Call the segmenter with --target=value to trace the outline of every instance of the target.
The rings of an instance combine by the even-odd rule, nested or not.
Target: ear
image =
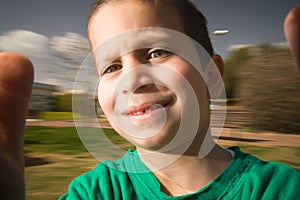
[[[224,90],[223,76],[225,71],[224,64],[222,57],[218,55],[214,55],[211,57],[211,61],[209,65],[208,64],[207,72],[208,78],[206,83],[209,91],[209,94],[210,98],[219,98],[222,94]]]
[[[221,56],[216,54],[215,53],[212,57],[212,58],[218,69],[223,80],[225,72],[225,67],[224,62]]]

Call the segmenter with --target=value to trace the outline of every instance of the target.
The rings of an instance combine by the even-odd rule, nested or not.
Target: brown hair
[[[208,32],[207,25],[207,21],[205,17],[198,9],[194,3],[189,0],[140,0],[148,3],[159,2],[163,2],[168,4],[174,7],[179,13],[182,18],[184,26],[185,34],[197,41],[208,53],[211,57],[214,53],[214,51],[210,39]],[[87,30],[89,30],[89,23],[91,19],[99,9],[105,4],[118,1],[126,1],[124,0],[97,0],[93,5],[89,13],[88,17]]]

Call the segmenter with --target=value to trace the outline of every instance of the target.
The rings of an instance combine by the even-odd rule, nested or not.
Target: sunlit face
[[[179,125],[182,117],[182,107],[189,107],[189,97],[185,96],[185,92],[179,93],[175,93],[173,88],[180,88],[179,84],[181,83],[180,77],[184,77],[189,83],[195,91],[198,101],[201,118],[199,132],[206,132],[209,120],[208,97],[206,86],[200,75],[197,72],[188,62],[179,56],[171,52],[164,49],[151,47],[149,48],[137,49],[118,56],[114,60],[98,70],[100,78],[99,87],[99,102],[106,116],[115,130],[122,136],[137,146],[138,148],[150,150],[157,150],[169,143],[176,134]],[[143,3],[140,1],[131,0],[105,4],[92,18],[89,25],[89,37],[93,50],[112,37],[129,30],[146,27],[161,27],[178,31],[184,33],[182,22],[180,17],[176,11],[171,7],[162,3],[152,4]],[[159,126],[161,121],[165,120],[163,126],[157,134],[154,134],[149,137],[136,137],[125,132],[116,120],[116,117],[122,121],[130,120],[136,126],[145,131],[150,124]],[[167,84],[159,83],[155,81],[155,77],[139,70],[144,64],[161,65],[173,72],[179,74],[179,76],[173,76],[168,73],[164,74]],[[190,138],[187,138],[181,141],[184,143]],[[132,133],[138,135],[143,133]],[[119,91],[114,88],[121,88]],[[120,103],[123,99],[124,103]]]

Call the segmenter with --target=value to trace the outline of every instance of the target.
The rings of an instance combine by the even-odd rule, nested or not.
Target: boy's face
[[[190,111],[200,111],[201,120],[197,132],[205,134],[209,123],[209,101],[207,89],[205,84],[198,72],[188,62],[177,55],[168,51],[151,48],[137,49],[120,55],[109,64],[99,70],[100,81],[99,84],[99,102],[106,116],[115,130],[122,136],[133,143],[139,148],[151,150],[159,150],[171,141],[177,133],[183,115],[192,114]],[[105,4],[92,18],[89,25],[89,37],[93,49],[95,49],[113,36],[134,29],[148,27],[160,27],[175,30],[184,33],[182,21],[176,10],[170,6],[159,3],[155,5],[133,0]],[[163,83],[156,80],[154,73],[149,75],[146,73],[148,69],[142,71],[144,64],[162,65],[171,72],[162,75],[164,79]],[[191,98],[185,90],[175,92],[182,82],[181,77],[188,81],[195,94],[197,101],[197,106],[191,108]],[[174,147],[188,142],[194,138],[189,134],[187,129],[186,134],[181,137]],[[128,122],[128,118],[132,124],[141,129],[135,129],[129,130],[121,127],[120,123],[124,122]],[[150,129],[158,133],[151,133],[146,136],[141,132]],[[190,121],[196,120],[191,117]]]

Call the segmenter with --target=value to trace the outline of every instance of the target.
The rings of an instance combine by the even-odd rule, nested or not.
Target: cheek
[[[190,85],[193,89],[199,99],[206,99],[208,98],[207,87],[205,82],[199,72],[193,66],[186,62],[187,61],[182,60],[181,62],[178,62],[178,64],[173,66],[178,66],[174,69],[180,74],[188,81]]]
[[[203,118],[201,121],[205,121],[203,119],[208,118],[209,110],[209,96],[206,84],[205,82],[199,73],[193,66],[186,64],[182,67],[177,69],[180,74],[188,81],[190,85],[193,89],[193,91],[197,98],[200,114],[202,117]],[[187,106],[189,106],[189,99],[187,99]]]
[[[108,86],[100,81],[98,88],[98,100],[101,107],[103,111],[106,116],[107,117],[108,117],[112,114],[110,114],[112,111],[112,93]]]

